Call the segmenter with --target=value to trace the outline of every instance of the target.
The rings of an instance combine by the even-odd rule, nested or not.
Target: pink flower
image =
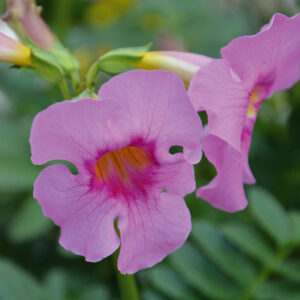
[[[214,206],[230,212],[242,209],[248,204],[244,192],[243,183],[254,183],[255,181],[248,163],[248,156],[253,128],[259,108],[263,101],[271,96],[274,92],[291,87],[300,78],[300,14],[290,18],[280,14],[275,14],[270,22],[257,35],[240,37],[232,41],[225,47],[221,51],[223,59],[215,60],[201,68],[191,82],[189,93],[191,99],[197,111],[206,110],[208,115],[209,132],[203,140],[203,148],[209,160],[215,165],[218,174],[208,185],[197,190],[197,195],[208,201]]]
[[[43,164],[52,160],[65,160],[74,164],[79,172],[74,176],[65,165],[55,164],[44,169],[34,184],[34,195],[42,206],[43,212],[61,227],[60,244],[67,249],[84,256],[87,261],[96,262],[113,253],[120,246],[120,241],[114,227],[114,222],[117,217],[121,244],[118,266],[122,273],[134,273],[140,269],[150,267],[183,244],[191,229],[190,214],[182,197],[195,189],[193,165],[201,159],[200,137],[201,133],[201,122],[190,102],[182,82],[177,75],[164,71],[146,71],[139,70],[127,72],[115,77],[101,87],[98,99],[82,99],[75,101],[65,101],[51,106],[37,115],[33,123],[30,140],[33,164]],[[169,150],[172,145],[182,145],[184,152],[170,155]]]
[[[31,65],[31,61],[30,56],[31,52],[29,48],[27,46],[23,45],[7,36],[1,33],[0,34],[0,61],[3,62],[8,62],[17,65],[24,66]]]

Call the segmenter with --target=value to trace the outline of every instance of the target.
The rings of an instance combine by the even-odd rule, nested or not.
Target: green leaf
[[[64,259],[68,258],[71,259],[78,258],[78,256],[76,254],[69,250],[67,250],[64,248],[58,243],[57,246],[57,250],[60,256],[61,255]]]
[[[276,272],[290,279],[300,283],[300,262],[299,260],[293,261],[292,260],[290,261],[283,262],[277,266],[277,268]]]
[[[300,246],[300,212],[296,211],[292,212],[291,212],[289,216],[291,224],[292,231],[291,236],[291,241],[296,245]]]
[[[106,287],[98,285],[96,286],[90,286],[86,289],[82,295],[81,294],[80,300],[100,300],[98,299],[105,300],[110,300],[111,298],[111,296],[109,292]]]
[[[19,120],[12,119],[6,118],[0,118],[0,157],[7,159],[13,159],[22,160],[29,159],[29,153],[28,142],[30,126],[29,127],[29,122],[23,122]]]
[[[15,242],[21,242],[33,239],[48,232],[52,226],[52,221],[44,216],[42,212],[41,208],[37,201],[31,197],[26,199],[24,204],[19,211],[14,217],[14,219],[10,227],[9,232],[10,238]]]
[[[35,180],[40,170],[39,168],[34,166],[29,161],[23,160],[25,161],[20,161],[13,159],[9,159],[1,157],[0,162],[1,167],[0,170],[0,191],[13,192],[32,189],[34,180]]]
[[[290,282],[280,281],[270,281],[272,282],[267,282],[258,288],[255,295],[255,299],[270,300],[299,300],[300,298],[300,292],[299,285],[288,283]]]
[[[204,251],[207,256],[227,274],[234,279],[243,286],[245,286],[251,281],[255,278],[256,271],[254,267],[250,261],[245,257],[238,252],[232,247],[227,243],[221,235],[212,224],[204,221],[196,221],[193,225],[192,237],[195,241]]]
[[[157,266],[147,272],[151,283],[156,289],[168,296],[172,299],[184,299],[188,300],[193,299],[197,299],[192,293],[192,292],[184,282],[180,278],[180,277],[169,268],[165,266]]]
[[[33,165],[30,161],[30,151],[28,142],[31,123],[31,120],[25,119],[21,121],[16,119],[5,118],[1,118],[0,123],[0,191],[11,192],[9,193],[16,192],[28,189],[32,189],[33,183],[39,172],[40,168]]]
[[[272,259],[275,255],[270,247],[253,225],[243,224],[245,223],[228,223],[222,226],[222,231],[225,236],[233,243],[237,246],[246,254],[264,263]]]
[[[167,299],[163,297],[163,296],[156,292],[150,289],[143,289],[142,292],[142,299],[147,300],[167,300]]]
[[[240,291],[235,285],[232,281],[227,278],[208,261],[202,255],[195,247],[188,243],[184,243],[186,244],[170,256],[170,262],[173,267],[182,277],[189,284],[194,288],[212,299],[236,299],[240,293]]]
[[[66,276],[64,272],[63,271],[58,269],[54,269],[49,272],[44,280],[44,284],[46,293],[49,299],[49,300],[53,299],[58,300],[65,300],[66,298],[67,290],[66,284],[67,284],[66,280]]]
[[[45,300],[46,298],[41,287],[35,280],[32,276],[21,269],[13,263],[3,259],[0,259],[0,299],[7,300]]]
[[[279,203],[271,194],[259,187],[256,187],[251,189],[250,188],[249,197],[250,208],[253,215],[263,229],[273,237],[277,243],[281,245],[287,243],[290,239],[290,222],[288,216],[284,210]]]

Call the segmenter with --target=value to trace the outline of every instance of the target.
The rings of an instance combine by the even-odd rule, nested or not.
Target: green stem
[[[269,262],[264,265],[258,276],[249,287],[250,288],[246,289],[245,293],[241,298],[241,300],[245,300],[252,299],[254,294],[258,287],[266,281],[269,277],[278,264],[282,263],[285,260],[292,250],[292,248],[288,246],[284,246],[279,250],[277,254],[272,261]]]
[[[125,274],[127,275],[125,275],[121,274],[117,267],[117,259],[119,252],[120,251],[116,251],[113,255],[113,262],[119,286],[121,297],[122,300],[140,300],[140,298],[137,286],[134,275]]]
[[[96,79],[99,74],[99,63],[97,60],[90,68],[87,74],[86,80],[86,84],[88,88],[92,89],[94,88]]]
[[[72,98],[72,97],[69,90],[67,83],[65,79],[64,79],[60,82],[59,87],[61,92],[65,100],[71,100]]]

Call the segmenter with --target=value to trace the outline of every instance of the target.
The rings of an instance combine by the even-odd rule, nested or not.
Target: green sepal
[[[132,47],[115,49],[108,52],[101,56],[98,61],[98,65],[100,70],[110,74],[115,75],[127,71],[131,70],[136,68],[134,63],[141,59],[139,53],[148,51],[151,47],[151,43],[147,44],[147,45],[139,47]]]
[[[98,99],[98,97],[96,93],[94,93],[92,89],[88,88],[87,88],[84,90],[78,95],[72,98],[72,100],[75,100],[85,98],[91,98]]]
[[[21,70],[27,71],[39,77],[40,77],[46,81],[53,82],[59,82],[63,79],[64,75],[64,70],[59,64],[56,58],[51,51],[45,50],[39,47],[33,43],[27,38],[26,44],[31,50],[31,59],[33,64],[30,66],[22,67]]]
[[[79,64],[78,60],[70,53],[68,49],[61,44],[58,39],[55,39],[55,41],[51,50],[49,50],[55,57],[57,60],[58,64],[62,67],[66,74],[68,74],[72,78],[71,74],[75,72],[78,72],[80,67]]]
[[[79,64],[75,57],[56,39],[53,46],[50,50],[46,50],[41,48],[32,42],[28,38],[25,43],[31,50],[31,58],[33,65],[20,68],[38,76],[47,81],[54,82],[60,82],[62,79],[67,77],[72,79],[75,86],[78,80],[78,76],[76,75],[79,71]]]
[[[88,73],[87,78],[87,84],[88,86],[92,85],[99,72],[102,71],[111,75],[116,75],[131,70],[136,69],[135,63],[141,59],[140,53],[148,51],[151,47],[151,43],[147,44],[147,45],[139,47],[132,47],[122,48],[116,49],[109,51],[103,55],[93,64]]]

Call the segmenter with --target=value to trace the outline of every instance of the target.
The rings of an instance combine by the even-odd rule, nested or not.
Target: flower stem
[[[125,275],[121,274],[117,267],[117,260],[119,252],[120,251],[116,251],[113,255],[113,262],[119,286],[121,297],[122,300],[140,300],[140,298],[136,282],[134,275],[125,274],[127,275]]]
[[[65,100],[71,100],[72,98],[72,97],[69,90],[67,83],[65,79],[64,79],[60,82],[59,87],[61,92]]]

